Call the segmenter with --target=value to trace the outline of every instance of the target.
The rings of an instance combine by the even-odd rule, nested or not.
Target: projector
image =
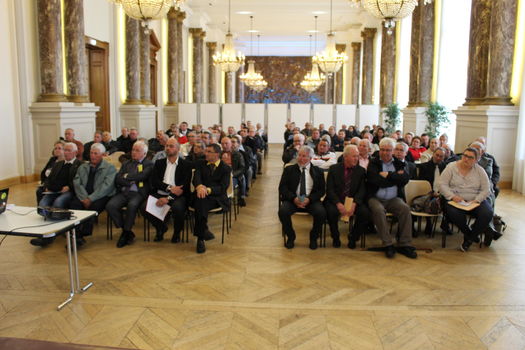
[[[43,216],[45,220],[69,220],[73,217],[73,212],[66,209],[59,208],[45,207],[38,207],[37,209],[37,213],[42,216]]]

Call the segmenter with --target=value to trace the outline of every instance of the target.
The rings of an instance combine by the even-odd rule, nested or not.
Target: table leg
[[[78,266],[77,246],[76,245],[76,232],[75,228],[72,229],[73,239],[73,262],[75,271],[76,285],[75,291],[78,293],[82,293],[88,290],[93,284],[93,282],[90,282],[83,287],[81,289],[80,284]]]
[[[71,246],[70,231],[67,231],[66,234],[67,244],[68,262],[70,282],[70,293],[68,298],[62,303],[58,306],[57,310],[60,310],[65,306],[72,301],[76,290],[74,278],[73,260],[72,257]],[[75,248],[75,252],[76,254],[76,250]]]

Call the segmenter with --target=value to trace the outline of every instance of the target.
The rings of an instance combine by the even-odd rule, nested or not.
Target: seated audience
[[[210,240],[215,238],[214,234],[208,230],[208,215],[210,210],[215,208],[220,207],[225,211],[229,210],[229,200],[227,196],[227,190],[230,184],[231,168],[220,159],[220,154],[221,150],[219,144],[212,144],[206,147],[206,159],[195,162],[195,171],[193,180],[193,184],[195,188],[194,202],[195,216],[195,223],[194,234],[198,237],[196,251],[200,254],[206,252],[205,241]]]
[[[447,203],[444,209],[448,220],[457,226],[464,235],[464,240],[460,247],[463,252],[467,251],[473,242],[479,242],[479,235],[484,232],[491,234],[487,229],[489,224],[493,217],[493,210],[487,199],[490,193],[490,182],[486,173],[477,163],[479,159],[479,154],[476,148],[467,148],[463,153],[460,160],[449,164],[445,169],[441,175],[439,183],[440,193],[449,201],[453,201],[457,203],[472,202],[478,203],[479,206],[469,211],[459,209]],[[467,222],[467,214],[476,218],[474,224],[469,226]]]
[[[321,199],[325,193],[325,182],[322,170],[310,163],[314,155],[313,150],[307,146],[301,146],[298,152],[297,162],[295,164],[285,167],[279,185],[279,194],[281,202],[278,213],[282,226],[283,231],[287,238],[284,246],[288,249],[293,249],[296,235],[292,225],[291,216],[298,211],[308,212],[313,218],[313,226],[310,232],[310,242],[309,246],[312,250],[317,249],[317,239],[322,230],[322,226],[326,219],[326,214]]]
[[[58,161],[64,160],[64,149],[65,141],[60,140],[55,142],[52,153],[52,155],[42,170],[40,174],[40,184],[37,189],[36,194],[37,203],[39,203],[43,196],[42,192],[43,193],[45,189],[44,186],[46,180],[50,174],[53,166]]]
[[[344,148],[344,141],[346,137],[346,133],[345,130],[341,129],[338,132],[336,139],[335,137],[334,139],[332,147],[335,153],[336,152],[343,152]]]
[[[73,182],[75,190],[75,196],[71,202],[70,208],[80,210],[91,210],[96,211],[100,214],[103,211],[111,196],[115,194],[115,187],[114,182],[116,174],[116,168],[111,164],[102,159],[106,151],[105,147],[100,143],[94,143],[90,149],[90,160],[79,167]],[[92,218],[79,226],[77,232],[77,246],[81,246],[86,243],[84,237],[92,235],[93,225],[95,218]]]
[[[169,128],[164,132],[169,136],[167,137],[171,137],[175,135],[175,132],[178,132],[178,125],[177,127],[176,123],[172,123]]]
[[[424,163],[430,161],[432,158],[433,154],[438,147],[440,147],[439,139],[435,138],[434,138],[430,140],[429,144],[429,148],[421,154],[420,161],[420,163]]]
[[[163,133],[165,132],[162,130],[158,130],[156,133],[156,137],[148,140],[148,147],[149,151],[156,153],[164,150],[165,142],[163,144],[162,141],[163,139],[167,140],[168,138],[167,134]],[[164,134],[166,136],[165,139],[164,138]]]
[[[483,152],[482,152],[479,164],[485,169],[493,186],[495,197],[497,197],[500,191],[497,185],[499,181],[500,177],[500,172],[499,167],[494,157],[486,151],[486,139],[483,137],[479,137],[474,141],[480,142],[483,146]]]
[[[242,137],[239,135],[235,135],[232,139],[232,149],[239,152],[243,156],[245,168],[244,175],[246,191],[246,196],[248,195],[249,189],[251,186],[251,182],[253,178],[256,165],[256,160],[254,155],[249,147],[242,144]]]
[[[385,137],[385,131],[382,127],[378,127],[376,131],[376,133],[374,137],[373,136],[372,144],[379,144],[380,140]]]
[[[318,144],[321,139],[321,135],[319,129],[315,128],[311,130],[313,131],[312,132],[311,136],[306,139],[305,144],[315,150]]]
[[[351,233],[348,234],[348,248],[355,249],[357,240],[364,232],[368,224],[369,218],[369,211],[365,204],[365,199],[366,189],[365,185],[366,175],[366,170],[359,166],[359,149],[354,145],[350,145],[345,147],[343,154],[344,161],[329,168],[326,186],[326,196],[324,200],[324,204],[333,242],[333,246],[337,248],[341,246],[340,235],[338,225],[340,216],[355,217],[354,226]],[[352,198],[353,202],[351,208],[347,210],[344,205],[346,197]]]
[[[193,146],[187,157],[185,159],[193,163],[197,162],[196,161],[205,159],[205,149],[206,147],[203,141],[196,141]]]
[[[82,142],[78,140],[75,139],[75,131],[71,128],[67,128],[65,131],[65,135],[64,139],[66,143],[67,142],[73,143],[77,146],[77,150],[76,157],[78,160],[82,161],[83,156],[84,146]]]
[[[372,217],[380,238],[385,246],[385,253],[387,258],[394,258],[397,249],[394,246],[395,232],[390,233],[386,217],[387,212],[392,213],[398,220],[399,224],[399,246],[397,250],[402,254],[410,258],[417,258],[417,254],[415,250],[411,245],[412,235],[412,221],[410,207],[405,203],[404,187],[409,181],[409,175],[407,165],[392,156],[396,142],[390,138],[384,138],[380,143],[380,147],[379,158],[373,158],[370,162],[367,169],[368,203]]]
[[[328,171],[331,166],[337,163],[336,155],[334,152],[330,152],[330,138],[323,138],[319,142],[314,156],[311,161],[313,165],[318,167],[324,171]]]
[[[181,136],[187,136],[188,133],[192,131],[192,130],[188,128],[188,123],[184,121],[179,125],[179,132]]]
[[[365,140],[359,140],[358,146],[359,156],[359,165],[366,170],[371,159],[371,155],[370,155],[372,150],[370,141],[367,139],[363,139]]]
[[[224,137],[221,142],[222,148],[222,152],[221,159],[232,169],[233,185],[235,187],[239,186],[240,197],[238,200],[240,206],[246,206],[245,198],[246,196],[246,184],[244,176],[245,170],[245,163],[243,155],[238,151],[233,148],[233,142],[237,142],[236,138],[231,139],[228,137]]]
[[[179,150],[180,146],[178,142],[175,138],[169,138],[165,146],[166,158],[157,160],[154,164],[150,180],[151,185],[150,194],[157,199],[156,204],[159,207],[166,205],[170,206],[174,224],[174,232],[170,242],[177,243],[181,241],[181,235],[184,225],[185,214],[190,198],[190,184],[192,173],[192,167],[191,163],[179,157]],[[165,232],[168,230],[167,222],[171,214],[165,216],[165,220],[161,220],[145,211],[145,216],[156,229],[155,243],[163,240]]]
[[[93,139],[93,141],[88,142],[85,144],[84,145],[84,150],[82,156],[82,160],[87,161],[91,160],[90,159],[90,154],[91,146],[95,143],[101,143],[102,141],[102,132],[100,131],[95,131]]]
[[[129,133],[127,138],[122,138],[119,142],[119,151],[121,151],[125,153],[130,153],[132,149],[134,143],[138,140],[139,136],[138,130],[135,128],[129,128]]]
[[[420,135],[421,141],[421,146],[427,149],[430,147],[429,142],[430,139],[428,134],[424,133]]]
[[[406,165],[408,170],[409,177],[412,181],[412,179],[416,179],[417,175],[417,168],[414,162],[409,160],[408,153],[409,148],[408,145],[401,141],[396,143],[394,150],[394,157],[398,159],[400,161],[407,164]]]
[[[106,150],[106,155],[110,155],[115,152],[118,151],[118,142],[112,139],[112,136],[110,132],[106,131],[105,130],[102,134],[102,143],[104,146]]]
[[[412,156],[413,161],[416,161],[420,159],[422,153],[426,151],[426,148],[421,146],[421,138],[417,136],[416,136],[412,138],[412,142],[409,151]]]
[[[264,150],[263,141],[261,137],[257,134],[255,129],[253,126],[248,129],[248,134],[244,141],[244,145],[249,146],[257,157],[257,174],[262,174],[262,153]]]
[[[282,161],[286,164],[296,160],[298,153],[299,149],[304,145],[305,137],[303,134],[295,134],[293,137],[293,144],[284,150],[282,157]]]
[[[185,143],[180,145],[180,152],[179,152],[182,156],[182,157],[186,158],[191,150],[196,141],[196,136],[195,132],[192,131],[186,134],[186,135],[188,142]]]
[[[328,134],[328,132],[325,128],[325,126],[322,122],[321,125],[320,123],[318,129],[320,133],[320,135],[321,137],[327,134]]]
[[[160,138],[159,143],[160,146],[162,146],[162,149],[158,151],[153,155],[152,160],[153,163],[160,159],[165,159],[167,156],[165,149],[165,146],[169,138],[166,134],[163,133]],[[148,149],[148,153],[150,153],[153,151],[149,150]]]
[[[306,122],[305,124],[305,128],[300,132],[306,137],[308,137],[312,135],[313,126],[312,125],[310,122]]]
[[[125,162],[116,176],[115,183],[118,193],[110,199],[106,207],[107,212],[115,224],[117,228],[122,228],[122,232],[117,243],[117,247],[121,248],[134,242],[135,235],[132,231],[136,215],[142,204],[149,194],[149,181],[150,175],[153,169],[153,163],[149,160],[145,159],[148,151],[147,145],[140,141],[136,141],[133,146],[130,160]],[[128,209],[123,210],[124,206]]]
[[[443,148],[439,147],[434,150],[431,160],[427,162],[418,165],[419,173],[417,179],[420,180],[425,180],[429,182],[432,188],[432,192],[431,195],[435,197],[439,197],[439,179],[440,175],[446,167],[444,160],[446,151]],[[427,217],[425,230],[425,234],[430,237],[432,230],[431,217]]]

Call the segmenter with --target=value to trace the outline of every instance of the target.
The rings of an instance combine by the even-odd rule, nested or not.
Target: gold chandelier
[[[229,4],[228,31],[225,38],[225,42],[223,50],[213,55],[213,61],[214,65],[220,66],[222,71],[228,73],[236,72],[244,63],[245,57],[241,52],[236,53],[233,42],[233,37],[231,33],[230,27],[231,17],[231,0],[229,0]]]
[[[155,19],[160,19],[164,17],[172,6],[178,7],[182,4],[183,0],[114,0],[109,0],[115,3],[122,5],[124,12],[130,17],[147,23],[149,21]]]
[[[401,20],[401,19],[410,15],[418,4],[418,0],[351,0],[350,1],[352,5],[359,4],[359,1],[365,10],[374,16],[384,21],[384,25],[387,30],[387,34],[391,35],[395,26],[395,21]],[[433,0],[423,0],[423,5],[430,4]]]
[[[325,79],[325,75],[319,72],[318,64],[316,62],[312,62],[312,67],[311,71],[306,74],[303,80],[300,84],[301,88],[302,88],[308,92],[311,93],[317,90],[321,86]],[[314,52],[316,50],[317,36],[317,16],[315,16],[315,46]],[[310,53],[311,51],[311,45],[312,35],[310,35]]]
[[[330,30],[327,36],[327,41],[325,50],[321,53],[316,54],[313,58],[313,63],[317,63],[321,69],[321,70],[330,75],[336,73],[349,58],[343,53],[339,53],[336,49],[335,36],[332,30],[332,0],[330,0]]]
[[[248,70],[244,74],[240,75],[239,79],[247,86],[252,89],[258,91],[262,91],[267,86],[267,82],[263,80],[263,76],[255,71],[255,60],[248,60]],[[250,55],[253,56],[253,16],[250,16],[251,23],[250,28]],[[260,47],[260,35],[258,35],[259,43],[259,49]]]

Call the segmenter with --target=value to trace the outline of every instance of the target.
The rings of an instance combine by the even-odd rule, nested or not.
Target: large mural
[[[325,97],[325,84],[321,85],[319,89],[313,93],[309,93],[301,88],[300,84],[307,72],[311,70],[311,57],[299,56],[290,57],[272,56],[257,56],[253,57],[246,57],[246,62],[252,59],[255,60],[255,67],[256,71],[262,74],[264,78],[268,83],[268,88],[260,92],[254,91],[246,87],[242,88],[242,83],[237,78],[237,96],[240,97],[242,90],[244,90],[244,102],[249,103],[324,103]],[[246,63],[245,69],[248,68]]]

